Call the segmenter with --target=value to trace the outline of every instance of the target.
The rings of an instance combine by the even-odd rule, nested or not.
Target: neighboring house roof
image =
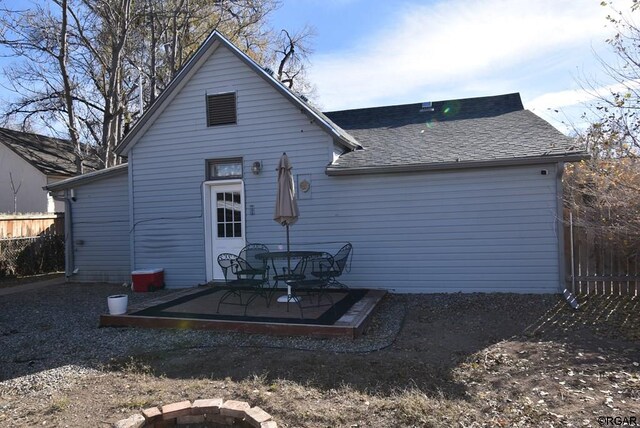
[[[63,180],[47,185],[44,189],[52,192],[72,188],[105,178],[123,173],[127,173],[129,164],[125,163],[116,166],[91,172]]]
[[[335,140],[349,149],[359,149],[360,145],[355,139],[330,120],[322,113],[300,98],[234,45],[218,32],[214,31],[203,43],[158,98],[135,124],[120,144],[116,147],[115,152],[120,155],[126,156],[128,152],[162,112],[188,80],[220,45],[224,46],[232,52],[279,92],[332,136]]]
[[[415,170],[463,168],[473,166],[502,165],[526,163],[538,163],[563,160],[569,161],[587,158],[586,153],[576,144],[575,140],[564,135],[547,122],[524,108],[518,93],[503,95],[434,102],[426,109],[422,103],[330,112],[325,115],[356,138],[365,149],[345,153],[327,167],[327,174],[334,175]]]
[[[74,148],[72,144],[69,140],[55,138],[37,134],[18,131],[4,128],[0,128],[0,142],[41,172],[46,175],[63,176],[72,176],[77,175],[77,171],[75,163]],[[92,170],[98,169],[98,165],[93,161],[85,162],[85,166]]]

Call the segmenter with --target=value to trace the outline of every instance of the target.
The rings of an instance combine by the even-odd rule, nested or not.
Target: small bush
[[[0,241],[0,278],[8,276],[26,276],[60,271],[64,270],[64,240],[62,236],[46,236],[30,239],[13,239]]]

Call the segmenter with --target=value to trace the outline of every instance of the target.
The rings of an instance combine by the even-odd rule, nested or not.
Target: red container
[[[164,287],[164,269],[158,269],[138,270],[132,272],[132,289],[136,292],[144,292],[153,291]]]

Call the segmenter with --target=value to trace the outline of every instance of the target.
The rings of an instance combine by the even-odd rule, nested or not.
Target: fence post
[[[570,230],[570,249],[571,271],[571,277],[572,291],[575,295],[576,292],[575,277],[575,271],[574,248],[574,244],[573,221],[573,216],[571,211],[569,212]]]

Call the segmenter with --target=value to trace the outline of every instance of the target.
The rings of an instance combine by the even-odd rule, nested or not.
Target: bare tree
[[[95,146],[104,167],[118,163],[114,149],[124,135],[126,121],[136,120],[142,112],[140,97],[142,92],[144,104],[151,104],[183,66],[212,30],[217,29],[222,32],[254,59],[263,62],[268,56],[271,34],[266,26],[266,16],[278,5],[276,0],[149,0],[137,2],[130,0],[41,0],[33,6],[23,9],[0,8],[0,43],[10,50],[18,62],[4,70],[13,91],[20,96],[5,107],[5,121],[20,120],[25,128],[33,124],[49,127],[52,133],[70,138],[78,149],[78,168],[82,167],[81,157],[87,146]],[[141,87],[143,79],[147,82],[145,90]]]
[[[271,61],[276,69],[276,77],[287,87],[308,98],[314,98],[316,93],[316,88],[308,79],[306,74],[309,64],[309,56],[313,53],[312,42],[316,34],[313,27],[305,26],[301,30],[291,33],[284,29],[281,30],[275,44],[273,57]]]
[[[101,94],[102,114],[101,126],[100,155],[106,167],[115,165],[117,161],[114,149],[118,143],[123,133],[123,116],[125,100],[123,98],[123,62],[125,46],[133,20],[131,4],[132,0],[82,0],[83,5],[98,24],[97,30],[85,28],[77,13],[72,13],[75,20],[79,38],[83,45],[92,55],[93,64],[86,64],[87,68],[91,75],[97,90]]]
[[[267,58],[272,36],[265,26],[267,17],[279,4],[273,0],[229,0],[212,2],[208,0],[169,0],[161,1],[147,0],[143,5],[139,21],[144,25],[136,25],[132,38],[133,42],[129,52],[128,63],[137,71],[129,74],[143,74],[147,84],[145,99],[151,104],[157,95],[166,87],[205,39],[215,29],[222,33],[259,63],[264,63]],[[131,87],[137,88],[139,84],[132,81]]]
[[[0,20],[0,42],[25,59],[21,65],[7,68],[5,72],[12,89],[21,95],[18,99],[8,105],[5,111],[7,118],[22,116],[22,129],[29,129],[34,118],[55,132],[60,121],[64,124],[75,149],[75,162],[77,171],[82,172],[83,159],[84,155],[77,130],[75,116],[76,109],[74,100],[77,96],[74,90],[76,83],[70,74],[68,61],[69,53],[67,14],[67,0],[56,1],[52,2],[60,9],[56,12],[39,6],[32,10],[21,11],[18,17],[3,9]]]
[[[625,156],[638,156],[640,152],[640,139],[638,135],[640,128],[640,29],[634,20],[639,4],[635,2],[628,12],[614,9],[611,3],[603,2],[603,6],[611,8],[611,12],[606,18],[617,30],[616,35],[606,40],[615,56],[612,61],[597,57],[601,67],[610,80],[607,84],[585,80],[582,84],[583,88],[595,96],[596,100],[591,107],[592,114],[585,114],[585,118],[591,118],[592,124],[585,134],[584,140],[594,155],[607,158]],[[610,88],[603,92],[602,87]]]
[[[640,129],[640,29],[633,20],[639,4],[635,2],[630,11],[613,10],[606,19],[619,30],[613,37],[607,40],[615,56],[614,60],[607,62],[599,58],[602,68],[615,84],[606,86],[611,88],[606,94],[596,89],[604,85],[588,81],[582,85],[598,98],[591,107],[592,113],[585,115],[592,119],[591,126],[577,137],[591,155],[591,159],[568,166],[565,178],[565,206],[575,213],[580,225],[587,227],[595,234],[609,240],[615,239],[618,247],[628,247],[637,249],[640,245],[640,218],[637,213],[640,208],[640,140],[638,133]],[[603,6],[610,7],[609,3],[603,2]]]
[[[66,112],[67,126],[70,139],[75,151],[75,160],[76,170],[79,174],[83,172],[82,152],[76,123],[72,84],[67,67],[68,57],[68,21],[67,0],[55,1],[55,3],[59,5],[61,14],[59,44],[59,48],[57,57],[63,86],[62,95]]]

